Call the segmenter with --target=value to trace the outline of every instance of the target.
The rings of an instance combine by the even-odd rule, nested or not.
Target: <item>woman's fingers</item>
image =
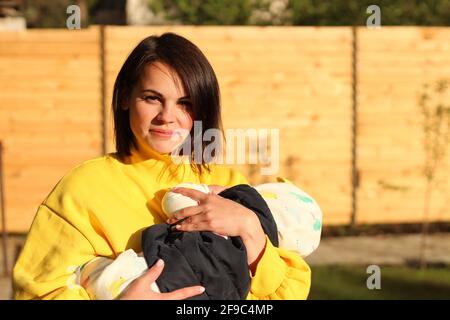
[[[159,277],[163,270],[164,266],[164,261],[161,259],[160,259],[150,268],[146,272],[139,280],[150,284],[156,281],[157,278]]]
[[[121,293],[117,299],[122,300],[152,300],[161,299],[160,293],[156,292],[151,289],[151,284],[155,282],[160,275],[164,267],[164,263],[162,259],[160,259],[150,268],[142,275],[136,279]]]
[[[197,215],[197,216],[190,217],[182,222],[182,223],[175,225],[175,229],[181,231],[208,231],[208,221],[206,220],[202,220],[203,217],[201,215]]]
[[[171,218],[169,218],[166,222],[170,224],[172,224],[176,222],[182,222],[178,220],[180,220],[196,215],[202,212],[203,210],[202,206],[198,205],[196,206],[192,206],[181,209],[173,213]]]
[[[205,288],[201,286],[191,286],[193,287],[188,287],[180,289],[170,292],[166,293],[162,293],[162,300],[180,300],[188,298],[194,296],[202,294],[205,290]]]
[[[164,263],[162,259],[160,259],[141,276],[130,284],[130,286],[116,299],[123,300],[172,300],[185,299],[203,293],[205,289],[201,286],[195,286],[183,288],[172,292],[164,293],[155,292],[151,288],[151,284],[155,282],[160,275],[164,267]]]
[[[188,287],[180,289],[167,293],[160,293],[160,299],[169,300],[179,300],[188,298],[203,293],[205,289],[201,286],[191,286],[193,287]],[[162,272],[164,265],[164,261],[160,258],[149,270],[141,279],[145,282],[146,288],[148,284],[148,290],[151,290],[150,285],[155,282]]]
[[[179,193],[192,199],[200,202],[205,200],[208,196],[208,194],[202,192],[194,189],[186,188],[182,187],[178,187],[171,190],[171,192]]]

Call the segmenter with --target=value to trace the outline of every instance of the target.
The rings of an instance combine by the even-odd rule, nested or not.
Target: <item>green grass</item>
[[[365,300],[380,299],[450,299],[450,266],[442,268],[430,268],[423,270],[407,267],[380,266],[381,270],[381,290],[375,289],[369,290],[366,285],[367,278],[371,275],[366,273],[367,266],[312,266],[312,284],[309,299],[361,299]]]

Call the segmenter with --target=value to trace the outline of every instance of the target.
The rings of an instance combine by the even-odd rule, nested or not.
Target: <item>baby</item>
[[[322,211],[313,198],[291,183],[284,179],[278,178],[278,182],[258,185],[253,188],[245,185],[236,186],[239,190],[248,193],[247,203],[244,199],[235,199],[245,206],[249,206],[248,199],[255,199],[261,210],[256,211],[265,232],[277,235],[278,239],[268,236],[274,245],[284,249],[296,251],[303,257],[308,256],[318,247],[320,241],[322,218]],[[76,271],[78,284],[84,287],[92,299],[98,299],[107,300],[116,298],[130,283],[144,273],[151,266],[149,258],[142,253],[137,254],[133,250],[129,249],[120,254],[115,260],[103,257],[97,257],[80,267]],[[202,247],[210,242],[220,245],[212,251],[226,251],[228,255],[218,260],[237,259],[236,272],[242,273],[243,268],[247,268],[244,257],[245,251],[237,249],[243,245],[236,242],[238,237],[231,237],[215,234],[216,238],[206,237],[208,233],[201,232],[205,237],[196,239]],[[169,190],[165,195],[162,201],[162,208],[165,214],[169,217],[175,212],[183,208],[198,205],[195,200]],[[160,253],[162,247],[146,249],[162,237],[170,237],[163,224],[152,226],[143,232],[143,251],[149,255],[151,251]],[[205,193],[213,193],[230,196],[224,188],[219,186],[208,186],[204,184],[183,183],[176,186],[195,189]],[[245,298],[250,283],[242,280],[233,286],[240,289],[240,295],[227,297],[219,296],[219,298]],[[168,287],[164,286],[165,291],[161,290],[157,283],[153,283],[151,289],[155,292],[166,292]],[[180,234],[175,242],[179,245],[184,240]],[[170,260],[165,259],[166,270],[171,264]],[[193,280],[192,285],[198,284],[199,280],[192,276]],[[229,248],[236,250],[236,254],[229,254]],[[178,270],[173,269],[171,274],[172,278]],[[220,274],[220,270],[209,270]],[[208,291],[208,286],[202,283],[207,289],[205,295]],[[170,246],[176,246],[173,241]],[[199,277],[204,280],[208,277]],[[194,271],[199,267],[195,266]],[[220,290],[224,289],[211,287]]]

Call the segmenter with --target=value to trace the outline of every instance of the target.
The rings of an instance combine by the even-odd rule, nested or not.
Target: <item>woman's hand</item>
[[[174,213],[171,218],[167,220],[167,223],[172,224],[179,222],[175,227],[180,231],[209,231],[221,234],[227,236],[238,236],[245,237],[249,230],[250,225],[255,221],[256,214],[247,208],[231,200],[222,197],[218,195],[213,191],[213,193],[206,194],[197,190],[193,189],[179,187],[171,190],[173,192],[178,193],[191,198],[199,203],[198,205],[184,208]]]
[[[121,294],[117,299],[120,300],[179,300],[184,299],[201,294],[205,289],[200,286],[187,287],[166,293],[160,293],[156,292],[151,289],[151,284],[155,282],[160,275],[164,267],[164,260],[160,260],[141,276],[133,281]]]
[[[179,187],[170,191],[187,196],[198,202],[198,205],[184,208],[174,213],[167,223],[172,224],[178,222],[175,227],[178,231],[209,231],[228,236],[240,236],[243,241],[247,251],[247,256],[249,267],[253,275],[256,271],[256,267],[264,252],[266,241],[266,236],[258,218],[254,212],[247,208],[231,200],[222,197],[214,193],[206,194],[197,190]]]

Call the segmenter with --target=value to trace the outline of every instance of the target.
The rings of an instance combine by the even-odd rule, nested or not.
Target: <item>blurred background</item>
[[[129,51],[144,37],[169,31],[183,35],[200,47],[216,70],[221,89],[225,128],[280,128],[280,176],[288,178],[317,200],[324,213],[322,242],[318,250],[306,259],[312,267],[313,278],[310,299],[450,299],[450,293],[450,87],[450,0],[383,1],[240,0],[117,0],[54,1],[32,0],[0,0],[0,200],[2,219],[2,248],[0,260],[0,299],[11,299],[10,274],[38,206],[67,171],[83,161],[114,151],[110,105],[114,80]],[[260,175],[259,165],[242,165],[241,169],[253,184],[274,181],[275,177]],[[69,31],[67,7],[74,4],[80,8],[80,29]],[[379,266],[381,273],[381,289],[368,289],[369,265]],[[369,29],[367,22],[372,13],[366,10],[371,4],[380,7],[381,27]]]

